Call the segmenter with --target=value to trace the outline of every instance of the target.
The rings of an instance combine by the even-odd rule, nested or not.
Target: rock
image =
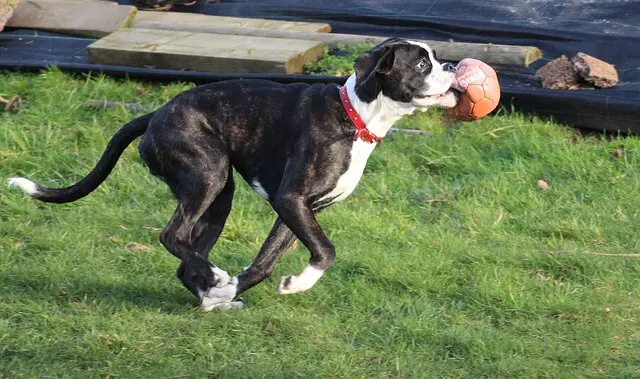
[[[536,72],[536,76],[540,79],[543,88],[556,89],[576,89],[579,87],[580,77],[574,68],[571,61],[564,55],[546,64]]]
[[[619,79],[618,74],[613,65],[583,53],[579,53],[571,59],[571,63],[575,71],[588,82],[593,84],[598,87],[603,88],[612,87],[617,85]]]

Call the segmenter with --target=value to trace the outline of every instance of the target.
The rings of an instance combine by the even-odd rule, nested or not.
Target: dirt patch
[[[536,76],[541,82],[542,88],[572,90],[583,88],[605,88],[612,87],[618,84],[618,74],[614,66],[608,63],[583,53],[579,53],[570,60],[564,55],[546,64],[536,72]]]
[[[537,71],[536,74],[540,79],[543,88],[556,89],[577,89],[580,85],[580,77],[573,67],[572,62],[564,55],[548,63]]]

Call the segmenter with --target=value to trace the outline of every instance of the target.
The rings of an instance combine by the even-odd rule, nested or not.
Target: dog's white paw
[[[221,281],[216,286],[209,289],[201,299],[201,308],[206,311],[209,311],[215,309],[223,309],[242,308],[243,303],[239,301],[235,302],[232,301],[237,293],[237,286],[238,280],[236,276],[228,279],[223,286]]]
[[[217,282],[215,287],[223,287],[228,285],[231,279],[230,275],[225,271],[221,269],[216,266],[212,266],[211,269],[215,277]]]
[[[296,276],[292,275],[290,276],[282,276],[279,283],[277,290],[278,294],[292,294],[308,290],[312,286],[305,285],[307,286],[301,286],[301,280]]]
[[[207,307],[202,306],[203,311],[222,310],[240,309],[244,308],[244,303],[241,301],[229,301],[231,302],[227,302],[215,304]]]
[[[278,294],[291,294],[306,291],[313,287],[317,281],[321,278],[324,273],[324,270],[319,269],[309,265],[298,275],[282,276],[277,289]]]

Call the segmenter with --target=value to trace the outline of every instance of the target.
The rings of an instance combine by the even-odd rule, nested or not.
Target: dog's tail
[[[15,186],[20,188],[23,192],[31,197],[45,202],[58,203],[65,203],[72,202],[84,197],[93,191],[108,177],[121,155],[128,145],[145,132],[154,113],[151,113],[135,119],[125,125],[113,136],[98,163],[90,173],[74,185],[64,188],[50,188],[42,187],[28,179],[24,178],[13,178],[9,179],[9,186]]]

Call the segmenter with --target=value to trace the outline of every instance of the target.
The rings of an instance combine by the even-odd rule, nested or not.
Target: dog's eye
[[[422,59],[424,60],[419,61],[417,65],[418,68],[422,70],[423,70],[427,67],[427,63],[426,60]]]

